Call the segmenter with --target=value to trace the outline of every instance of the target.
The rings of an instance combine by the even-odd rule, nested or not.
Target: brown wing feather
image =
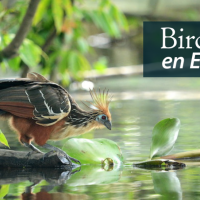
[[[0,90],[0,109],[12,114],[19,117],[27,118],[31,118],[33,117],[33,113],[34,107],[33,105],[29,103],[28,99],[24,91],[25,91],[24,87],[18,86],[14,86],[16,87],[11,87],[4,89]]]
[[[19,102],[0,102],[0,109],[12,114],[19,117],[26,118],[32,118],[34,117],[33,113],[34,107],[32,105]]]

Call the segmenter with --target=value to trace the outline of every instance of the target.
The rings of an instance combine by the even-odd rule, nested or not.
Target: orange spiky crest
[[[93,103],[89,103],[92,105],[97,108],[100,112],[106,115],[111,122],[111,115],[109,109],[109,105],[111,101],[111,97],[108,94],[108,90],[104,89],[102,93],[99,88],[99,92],[96,92],[94,88],[93,90],[90,90],[90,94],[92,99],[93,99]]]

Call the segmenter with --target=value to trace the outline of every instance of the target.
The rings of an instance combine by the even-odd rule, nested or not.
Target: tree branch
[[[1,60],[3,57],[7,58],[11,58],[17,55],[18,50],[21,45],[23,41],[27,35],[31,27],[33,18],[37,9],[38,3],[39,5],[40,0],[30,0],[30,2],[26,13],[19,28],[19,29],[16,34],[14,38],[8,46],[3,49],[0,53]]]
[[[1,149],[0,152],[0,168],[45,168],[64,168],[68,170],[72,168],[71,167],[69,164],[64,164],[57,155],[57,153],[55,152],[50,153],[44,157],[44,154],[37,153],[33,153],[29,155],[28,156],[28,152],[20,151],[7,150]],[[76,166],[74,163],[73,166]]]

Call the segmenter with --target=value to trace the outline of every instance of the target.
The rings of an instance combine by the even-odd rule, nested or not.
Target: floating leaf
[[[156,124],[153,130],[152,137],[152,141],[150,151],[150,159],[157,156],[163,156],[170,152],[174,145],[178,136],[179,131],[180,127],[180,120],[177,118],[168,118],[161,121]]]
[[[186,165],[183,163],[177,162],[173,160],[161,159],[157,159],[155,160],[151,160],[135,163],[134,162],[133,166],[141,168],[150,169],[162,169],[160,170],[166,169],[164,170],[169,169],[180,169],[185,167]]]
[[[7,141],[6,137],[4,135],[0,129],[0,142],[6,146],[10,148]]]
[[[0,190],[0,199],[1,199],[8,194],[9,190],[9,186],[11,185],[4,185],[0,186],[1,187]]]
[[[104,165],[112,160],[114,165],[115,164],[122,164],[123,160],[122,154],[121,151],[115,142],[112,141],[107,139],[91,139],[93,140],[78,138],[72,138],[67,141],[64,146],[63,150],[67,152],[71,157],[78,159],[81,163],[82,164],[100,164]]]

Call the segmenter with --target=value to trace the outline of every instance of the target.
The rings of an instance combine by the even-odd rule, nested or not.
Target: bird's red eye
[[[106,119],[106,116],[103,115],[101,118],[104,120]]]

